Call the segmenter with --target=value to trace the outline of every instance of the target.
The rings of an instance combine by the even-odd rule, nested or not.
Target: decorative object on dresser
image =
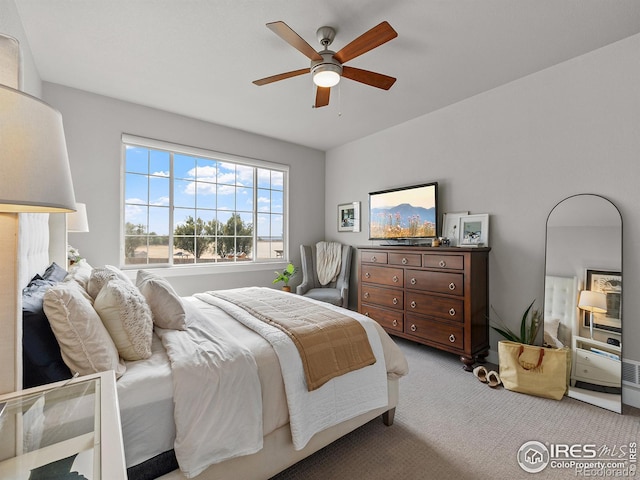
[[[388,333],[459,355],[466,371],[472,371],[474,362],[484,362],[489,350],[489,309],[488,260],[489,248],[464,248],[398,247],[368,246],[358,248],[359,286],[358,311],[376,320]]]
[[[468,211],[463,212],[455,212],[447,213],[443,214],[443,219],[442,236],[448,239],[450,246],[458,246],[460,218],[469,215]]]
[[[469,247],[473,247],[488,246],[489,232],[489,214],[477,214],[460,217],[458,231],[458,246]]]

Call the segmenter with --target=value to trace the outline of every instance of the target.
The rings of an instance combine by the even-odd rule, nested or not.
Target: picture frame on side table
[[[467,212],[457,212],[447,213],[443,214],[443,224],[441,235],[441,237],[448,238],[451,246],[457,246],[458,242],[459,234],[458,234],[460,222],[460,218],[464,216],[468,216],[470,212],[466,211]]]
[[[338,232],[360,232],[360,201],[348,203],[338,205]]]
[[[597,270],[586,268],[586,279],[584,289],[592,291],[604,293],[606,296],[607,313],[593,313],[594,324],[593,328],[618,333],[622,333],[621,320],[621,304],[622,282],[621,272],[616,271]],[[583,311],[584,327],[590,328],[590,315],[588,311]]]
[[[474,214],[460,217],[458,231],[458,246],[463,247],[488,247],[489,229],[489,214]]]

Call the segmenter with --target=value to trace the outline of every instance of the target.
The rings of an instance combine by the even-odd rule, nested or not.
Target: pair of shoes
[[[478,379],[478,380],[489,385],[492,388],[496,388],[502,383],[500,378],[497,372],[493,370],[489,371],[483,366],[479,366],[473,369],[474,374]]]

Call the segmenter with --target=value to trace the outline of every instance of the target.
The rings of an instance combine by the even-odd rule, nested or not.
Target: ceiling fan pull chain
[[[338,115],[336,116],[340,117],[342,116],[341,107],[341,88],[340,83],[337,85],[338,89]]]

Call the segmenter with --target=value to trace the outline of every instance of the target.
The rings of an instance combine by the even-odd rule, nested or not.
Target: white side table
[[[575,337],[575,344],[572,374],[572,386],[578,381],[586,382],[591,384],[612,387],[621,387],[621,348],[613,345],[583,337]]]
[[[113,480],[126,479],[126,472],[117,393],[114,372],[110,371],[72,379],[67,382],[61,382],[0,396],[0,478],[29,478],[31,472],[44,475],[48,471],[65,472],[78,472],[80,478]]]

